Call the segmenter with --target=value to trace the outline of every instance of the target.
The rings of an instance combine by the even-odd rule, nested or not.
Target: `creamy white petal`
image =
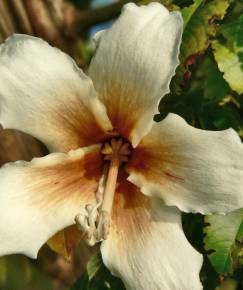
[[[91,39],[91,48],[93,48],[95,50],[98,48],[101,37],[105,32],[106,30],[105,28],[104,30],[100,30],[94,34],[94,35]]]
[[[197,129],[189,125],[180,117],[174,114],[170,114],[161,123],[155,123],[149,134],[145,136],[139,145],[133,152],[132,158],[128,168],[130,174],[129,180],[141,188],[141,190],[144,194],[162,198],[166,204],[176,206],[186,212],[199,212],[204,214],[211,213],[225,213],[241,207],[243,207],[243,145],[237,133],[232,129],[221,131],[208,131]]]
[[[155,290],[198,290],[202,288],[199,278],[199,274],[202,263],[202,256],[190,245],[185,236],[182,229],[180,212],[174,207],[166,207],[161,200],[144,196],[139,192],[138,188],[127,181],[120,179],[120,185],[115,196],[111,230],[107,240],[102,243],[101,251],[104,262],[113,274],[121,278],[128,290],[146,290],[150,289]]]
[[[124,6],[121,16],[110,29],[104,31],[95,38],[98,47],[89,69],[89,75],[92,79],[100,98],[107,108],[108,115],[115,129],[121,134],[132,142],[133,146],[137,145],[142,137],[148,132],[152,125],[153,115],[157,112],[159,100],[169,91],[169,85],[171,78],[174,74],[178,61],[179,48],[183,25],[181,15],[177,12],[170,13],[165,7],[158,3],[152,3],[146,6],[137,7],[134,3],[130,3]]]
[[[75,216],[81,212],[87,203],[95,203],[95,196],[101,171],[102,159],[99,145],[95,145],[66,153],[53,153],[45,157],[34,159],[30,162],[21,161],[7,164],[0,169],[0,255],[19,253],[25,254],[33,258],[36,257],[39,249],[47,240],[60,230],[74,223]]]
[[[24,35],[15,35],[7,39],[5,43],[0,46],[0,123],[6,128],[13,128],[25,132],[34,136],[46,144],[51,151],[68,151],[80,147],[96,143],[105,136],[104,131],[112,129],[111,125],[106,113],[104,105],[99,101],[91,80],[80,70],[72,59],[58,49],[50,46],[47,42],[35,37]]]

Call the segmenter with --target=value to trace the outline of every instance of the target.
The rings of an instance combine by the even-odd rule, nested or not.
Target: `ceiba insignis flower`
[[[104,262],[111,271],[122,279],[128,289],[145,290],[152,289],[175,290],[202,289],[199,274],[203,257],[189,244],[182,230],[180,212],[224,213],[243,206],[243,151],[239,136],[231,129],[219,132],[210,132],[193,128],[177,115],[171,113],[160,123],[153,122],[153,116],[157,110],[159,99],[169,91],[169,83],[177,65],[183,24],[180,13],[175,12],[169,13],[161,4],[155,3],[146,6],[137,7],[134,3],[125,6],[120,17],[110,29],[95,36],[96,49],[87,76],[78,68],[70,57],[40,39],[24,35],[11,36],[0,48],[0,121],[4,128],[13,128],[31,134],[46,144],[51,152],[58,152],[27,162],[23,161],[7,164],[0,169],[0,254],[22,253],[35,258],[40,247],[58,231],[76,222],[87,243],[91,245],[101,242],[101,251]]]

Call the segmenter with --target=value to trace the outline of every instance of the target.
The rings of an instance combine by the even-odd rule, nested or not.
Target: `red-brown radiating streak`
[[[103,159],[100,153],[96,151],[89,153],[82,158],[82,157],[76,160],[62,162],[56,165],[52,165],[45,167],[37,167],[32,170],[28,181],[29,187],[32,187],[32,192],[38,193],[30,198],[31,202],[37,206],[47,210],[60,204],[71,201],[84,204],[95,202],[95,195],[98,185],[99,179],[101,175]]]
[[[127,176],[125,172],[120,172],[118,179],[118,186],[115,194],[112,215],[112,222],[111,231],[117,234],[125,237],[136,238],[136,236],[149,231],[150,217],[149,211],[150,207],[150,199],[142,194],[137,187],[132,184],[126,180]]]
[[[134,173],[140,174],[146,177],[150,182],[154,182],[162,184],[166,182],[166,178],[170,177],[169,178],[177,182],[184,182],[185,178],[176,174],[177,170],[183,163],[183,158],[179,156],[168,146],[165,145],[164,148],[154,146],[154,149],[150,145],[147,149],[145,144],[144,146],[139,146],[134,149],[130,160],[127,166],[130,171]]]

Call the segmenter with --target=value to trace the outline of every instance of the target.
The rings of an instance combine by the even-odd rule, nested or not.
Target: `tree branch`
[[[120,14],[122,7],[127,3],[131,2],[131,0],[121,0],[121,1],[113,3],[107,6],[92,10],[88,10],[79,12],[79,14],[78,19],[81,25],[84,26],[89,27],[112,19],[116,17]],[[135,2],[139,2],[138,0],[136,1],[132,1]]]
[[[89,28],[94,25],[107,21],[108,21],[116,17],[120,14],[122,7],[127,3],[131,2],[131,0],[121,0],[121,1],[113,3],[107,6],[95,9],[85,10],[81,10],[81,11],[74,8],[73,5],[67,4],[65,11],[64,10],[65,16],[65,22],[69,32],[77,34],[80,30],[84,30]],[[139,0],[134,0],[135,3],[139,2]]]

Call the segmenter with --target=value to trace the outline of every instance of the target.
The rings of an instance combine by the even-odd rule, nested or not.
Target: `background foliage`
[[[184,20],[184,29],[180,57],[180,64],[171,84],[171,93],[164,97],[159,106],[160,113],[154,117],[156,121],[161,121],[170,111],[179,114],[195,127],[211,130],[220,130],[232,127],[243,137],[243,0],[160,0],[171,10],[181,10]],[[243,289],[243,210],[241,209],[225,216],[213,215],[205,217],[199,214],[183,214],[183,223],[185,234],[193,246],[205,256],[204,263],[201,273],[201,279],[206,290],[220,289],[237,290]],[[83,266],[74,262],[69,265],[59,256],[51,252],[45,247],[41,250],[39,262],[33,261],[21,256],[13,256],[0,258],[0,290],[40,290],[44,289],[101,290],[111,289],[116,290],[125,289],[120,280],[112,276],[102,263],[99,252],[92,256],[82,274]],[[76,9],[66,26],[56,26],[61,30],[60,38],[48,39],[49,35],[40,35],[70,53],[79,63],[85,69],[93,53],[89,45],[89,37],[90,29],[98,29],[117,16],[123,3],[128,1],[121,1],[99,9],[99,1],[83,0],[73,0]],[[34,150],[36,144],[28,141],[29,147],[23,147],[33,155],[41,155],[45,153],[45,149]],[[21,149],[21,153],[24,159],[29,159],[31,156]],[[13,152],[6,160],[4,159],[1,163],[15,159]],[[73,255],[73,260],[80,258],[77,250]],[[145,4],[153,1],[145,0],[136,2]]]

